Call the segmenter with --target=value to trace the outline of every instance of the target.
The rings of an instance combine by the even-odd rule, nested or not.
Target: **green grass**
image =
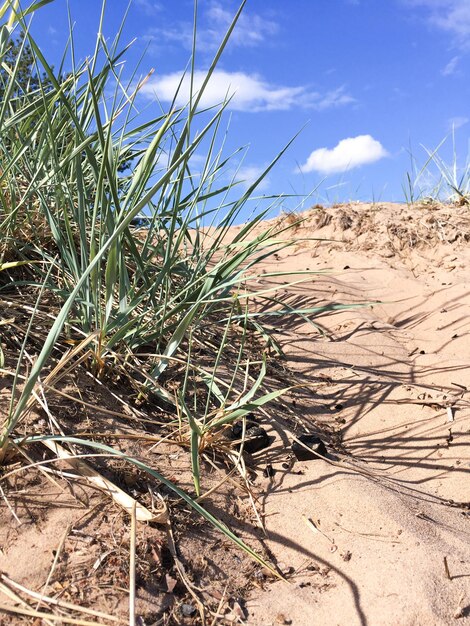
[[[287,148],[283,148],[256,183],[240,194],[235,183],[220,183],[229,165],[217,138],[227,101],[209,111],[200,110],[201,98],[243,8],[243,2],[211,63],[201,91],[191,94],[186,107],[157,112],[152,120],[141,121],[137,111],[139,84],[134,75],[124,81],[121,64],[127,49],[120,46],[120,31],[110,44],[98,33],[94,52],[85,63],[76,62],[72,28],[64,57],[73,60],[70,68],[54,71],[29,33],[24,14],[7,14],[8,2],[0,11],[1,18],[10,20],[0,28],[0,57],[5,58],[15,25],[27,33],[15,65],[2,75],[4,98],[0,106],[0,298],[22,317],[21,330],[2,320],[1,372],[12,381],[10,407],[0,426],[0,463],[5,459],[12,444],[26,446],[38,439],[25,431],[25,418],[42,392],[45,379],[52,386],[71,366],[85,368],[106,384],[126,378],[137,403],[153,398],[170,408],[190,446],[195,496],[201,494],[201,454],[226,425],[280,396],[285,390],[263,391],[267,358],[251,354],[249,344],[254,330],[270,340],[261,323],[253,319],[248,304],[257,291],[251,289],[260,262],[290,243],[271,230],[258,231],[265,212],[261,211],[241,228],[230,242],[226,232],[240,217],[256,188]],[[115,454],[170,487],[182,499],[259,562],[261,558],[202,507],[196,499],[141,462],[90,439],[78,439],[71,433],[59,440]],[[27,45],[32,51],[37,73],[46,76],[38,89],[18,93],[19,71]],[[190,166],[192,154],[204,150],[206,157],[200,174],[194,176]],[[210,346],[210,365],[193,358],[193,346]],[[167,384],[169,371],[182,365],[176,394]],[[143,213],[148,216],[148,229],[133,229],[134,220]],[[218,225],[210,234],[204,224]],[[195,48],[189,71],[194,72]]]

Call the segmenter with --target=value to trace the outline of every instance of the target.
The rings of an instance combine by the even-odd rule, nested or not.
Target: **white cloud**
[[[461,127],[468,123],[470,121],[468,117],[462,116],[455,116],[457,117],[450,118],[448,121],[448,126],[449,130],[456,130]]]
[[[365,164],[372,163],[388,155],[387,151],[383,147],[379,142],[369,135],[362,135],[351,138],[342,139],[333,149],[324,148],[320,148],[313,151],[308,158],[305,164],[301,166],[301,172],[308,173],[306,172],[316,171],[323,174],[327,174],[343,172]]]
[[[237,171],[232,173],[232,176],[235,176],[235,181],[238,182],[246,189],[256,182],[263,172],[264,172],[265,168],[253,165],[249,166],[241,166]],[[266,177],[256,186],[256,191],[259,192],[266,190],[270,184],[270,179]]]
[[[233,33],[231,41],[236,45],[245,46],[252,46],[263,42],[267,37],[275,35],[279,31],[279,26],[276,22],[258,14],[252,13],[242,12]],[[206,14],[206,18],[208,22],[208,31],[217,44],[220,42],[221,34],[227,30],[231,23],[234,16],[233,12],[228,10],[219,2],[213,2]]]
[[[470,0],[405,0],[409,6],[423,6],[429,13],[429,20],[435,26],[456,36],[460,44],[466,47],[470,44]]]
[[[142,40],[148,42],[149,50],[153,53],[160,53],[164,50],[168,50],[168,45],[175,44],[178,46],[182,46],[190,51],[192,47],[193,35],[192,26],[188,24],[174,27],[166,27],[150,28],[141,36]]]
[[[457,73],[457,66],[460,60],[460,56],[454,56],[446,65],[442,70],[441,73],[444,76],[448,76],[453,75]]]
[[[162,10],[163,7],[160,3],[153,0],[134,0],[134,4],[148,15],[154,15]]]
[[[207,5],[201,12],[201,16],[197,30],[197,49],[212,52],[218,48],[235,15],[235,11],[228,10],[222,2],[214,0]],[[229,45],[243,47],[252,47],[262,43],[271,38],[279,31],[279,23],[260,14],[243,11],[240,16],[230,38]],[[193,42],[193,23],[189,21],[181,21],[175,24],[152,28],[145,34],[144,38],[150,41],[152,45],[157,46],[164,42],[176,44],[190,50]],[[151,4],[150,0],[137,0],[144,5]]]
[[[311,98],[310,106],[318,110],[322,110],[339,106],[356,103],[356,99],[345,92],[345,87],[341,86],[322,95],[316,92],[310,94],[310,100]]]
[[[297,107],[309,108],[319,110],[349,104],[355,101],[353,97],[346,93],[344,87],[322,94],[318,92],[311,91],[305,86],[283,86],[271,84],[256,74],[249,74],[242,72],[229,72],[222,70],[215,70],[204,92],[200,106],[205,107],[221,104],[228,97],[232,97],[228,107],[233,110],[251,112],[282,110],[287,110]],[[172,102],[181,80],[182,72],[175,72],[152,78],[145,83],[140,92],[147,97],[155,97],[164,102]],[[176,100],[177,106],[184,106],[189,101],[190,85],[190,77],[186,74]],[[200,89],[207,73],[199,70],[194,73],[194,92]]]

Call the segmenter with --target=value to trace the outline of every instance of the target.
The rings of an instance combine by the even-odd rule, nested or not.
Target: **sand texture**
[[[255,594],[249,603],[249,624],[326,624],[415,625],[470,623],[470,338],[469,209],[452,211],[433,207],[411,208],[393,205],[356,205],[311,211],[295,233],[301,238],[322,237],[335,242],[299,241],[295,250],[279,254],[278,262],[265,270],[333,270],[284,291],[282,301],[306,308],[334,302],[381,302],[370,307],[324,313],[315,317],[318,330],[306,322],[278,325],[279,339],[291,365],[302,379],[320,387],[313,408],[317,422],[336,422],[340,427],[345,454],[332,454],[330,459],[295,463],[296,474],[280,469],[271,480],[264,507],[269,547],[288,573],[289,584],[278,582]],[[312,411],[311,401],[306,400],[305,413]]]
[[[269,384],[299,384],[268,410],[262,420],[274,439],[270,448],[246,457],[252,492],[252,501],[222,465],[204,466],[203,492],[215,488],[204,504],[274,565],[286,580],[275,580],[193,515],[186,512],[168,491],[149,488],[142,477],[111,463],[106,466],[107,475],[151,507],[156,496],[167,498],[179,562],[168,546],[168,528],[140,524],[137,535],[137,611],[140,626],[202,623],[200,610],[185,616],[181,611],[198,597],[212,607],[205,617],[206,624],[378,626],[470,625],[470,208],[428,204],[414,207],[385,204],[345,205],[325,209],[317,207],[301,215],[285,215],[267,224],[278,228],[291,223],[296,242],[262,263],[263,274],[254,287],[276,297],[275,309],[304,309],[306,315],[265,318],[285,355]],[[112,614],[128,624],[129,517],[101,495],[80,482],[49,481],[33,471],[9,477],[7,499],[0,501],[0,570],[25,587]],[[84,378],[76,382],[87,401],[109,411],[102,416],[75,408],[61,397],[51,403],[51,411],[59,410],[63,423],[86,432],[88,422],[134,435],[140,421],[121,416],[124,407]],[[187,489],[192,490],[189,453],[170,439],[158,449],[124,436],[112,443],[125,452],[140,456]],[[327,446],[328,457],[296,462],[291,450],[292,439],[306,432],[318,435]],[[40,619],[0,614],[0,624],[44,624]],[[182,566],[195,588],[189,594],[180,577]],[[258,298],[257,312],[265,311],[269,302]],[[250,507],[257,500],[258,520]],[[97,623],[112,623],[88,616]]]

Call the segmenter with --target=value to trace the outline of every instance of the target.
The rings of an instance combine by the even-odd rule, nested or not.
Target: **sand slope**
[[[274,582],[208,527],[171,503],[171,517],[180,557],[205,600],[210,596],[218,614],[207,617],[206,624],[242,623],[244,596],[257,585],[247,603],[246,623],[252,626],[288,625],[353,625],[415,626],[470,623],[470,277],[470,208],[437,206],[355,205],[308,211],[302,224],[294,228],[295,244],[268,260],[254,290],[276,288],[280,307],[308,308],[355,303],[362,306],[297,317],[267,317],[288,359],[272,362],[267,384],[303,383],[269,408],[274,444],[246,461],[266,528],[266,538],[262,537],[244,491],[226,481],[226,469],[204,475],[204,488],[218,487],[207,505],[259,552],[271,558],[288,580]],[[51,483],[35,471],[19,472],[23,464],[13,465],[6,497],[0,498],[0,570],[28,588],[100,610],[128,622],[129,517],[109,499],[76,479]],[[141,524],[137,531],[138,599],[139,624],[199,624],[199,615],[182,617],[181,603],[195,601],[184,586],[174,587],[179,576],[164,527]],[[108,416],[123,407],[101,386],[88,388],[94,425],[105,432],[114,429],[133,438],[113,443],[131,455],[142,456],[187,489],[192,489],[189,454],[178,446],[154,455],[144,437],[140,446],[134,439],[138,421]],[[328,445],[330,458],[292,463],[291,438],[304,430],[317,431]],[[115,465],[110,476],[142,502],[151,503],[146,481]],[[76,405],[52,396],[50,406],[77,429]],[[16,616],[0,611],[0,624],[39,624],[40,619]],[[88,413],[82,410],[80,428],[87,428]],[[296,221],[286,215],[271,226]],[[76,382],[86,392],[89,376]],[[276,472],[271,476],[264,474],[269,462]],[[287,282],[299,278],[304,281],[290,287]],[[316,274],[294,276],[308,269]],[[273,304],[259,301],[259,308]]]
[[[470,343],[469,210],[425,207],[357,205],[310,212],[296,232],[299,243],[265,270],[334,270],[283,291],[282,301],[307,307],[334,302],[382,302],[371,307],[325,313],[313,319],[325,333],[324,337],[308,322],[284,322],[277,333],[290,363],[314,389],[315,406],[305,398],[305,416],[340,427],[346,452],[331,463],[324,460],[296,463],[292,470],[283,469],[280,458],[265,501],[265,516],[269,547],[288,575],[289,583],[277,582],[258,591],[249,603],[250,625],[282,624],[401,625],[470,623],[470,407]],[[300,241],[319,236],[336,242]]]

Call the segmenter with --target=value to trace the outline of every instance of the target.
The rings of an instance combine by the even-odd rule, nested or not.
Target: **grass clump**
[[[53,420],[40,434],[28,430],[28,414],[67,376],[80,368],[111,389],[123,384],[134,408],[150,402],[163,408],[190,449],[195,495],[201,495],[200,454],[215,444],[226,426],[279,396],[283,390],[267,392],[262,389],[267,363],[262,349],[253,350],[253,328],[262,333],[262,326],[248,315],[249,299],[257,293],[250,287],[258,263],[288,243],[269,231],[260,231],[261,211],[229,239],[228,230],[238,219],[257,185],[281,156],[281,152],[255,184],[238,196],[233,184],[219,183],[228,163],[217,143],[217,134],[227,102],[216,109],[201,110],[200,100],[244,6],[243,2],[207,71],[201,90],[191,93],[186,107],[172,107],[143,122],[137,113],[140,83],[132,76],[125,81],[121,62],[128,48],[120,45],[120,32],[112,43],[102,36],[105,2],[93,55],[84,62],[76,61],[72,28],[65,57],[70,56],[72,66],[52,69],[29,31],[25,16],[47,2],[39,1],[22,14],[15,5],[0,31],[0,58],[7,59],[17,27],[25,33],[16,48],[17,60],[3,76],[3,100],[0,106],[0,298],[11,315],[2,320],[2,374],[9,382],[9,406],[0,428],[0,461],[5,462],[10,451],[42,440],[61,441],[74,455],[86,448],[125,459],[164,484],[257,560],[261,558],[182,489],[139,460],[99,442],[92,436],[80,438],[69,426]],[[19,90],[22,56],[27,54],[35,75],[45,77]],[[200,174],[192,174],[191,159],[198,149],[207,153]],[[3,6],[2,16],[6,19],[9,3]],[[190,72],[194,72],[194,50]],[[148,426],[154,433],[158,423]]]
[[[428,157],[421,169],[417,167],[415,159],[410,151],[411,163],[411,172],[406,173],[406,183],[403,187],[406,202],[411,205],[417,202],[450,204],[456,206],[470,206],[470,163],[468,158],[463,166],[460,165],[457,157],[455,135],[454,128],[451,134],[453,148],[452,152],[453,156],[450,162],[441,156],[441,150],[450,137],[445,137],[433,151],[423,146]]]

